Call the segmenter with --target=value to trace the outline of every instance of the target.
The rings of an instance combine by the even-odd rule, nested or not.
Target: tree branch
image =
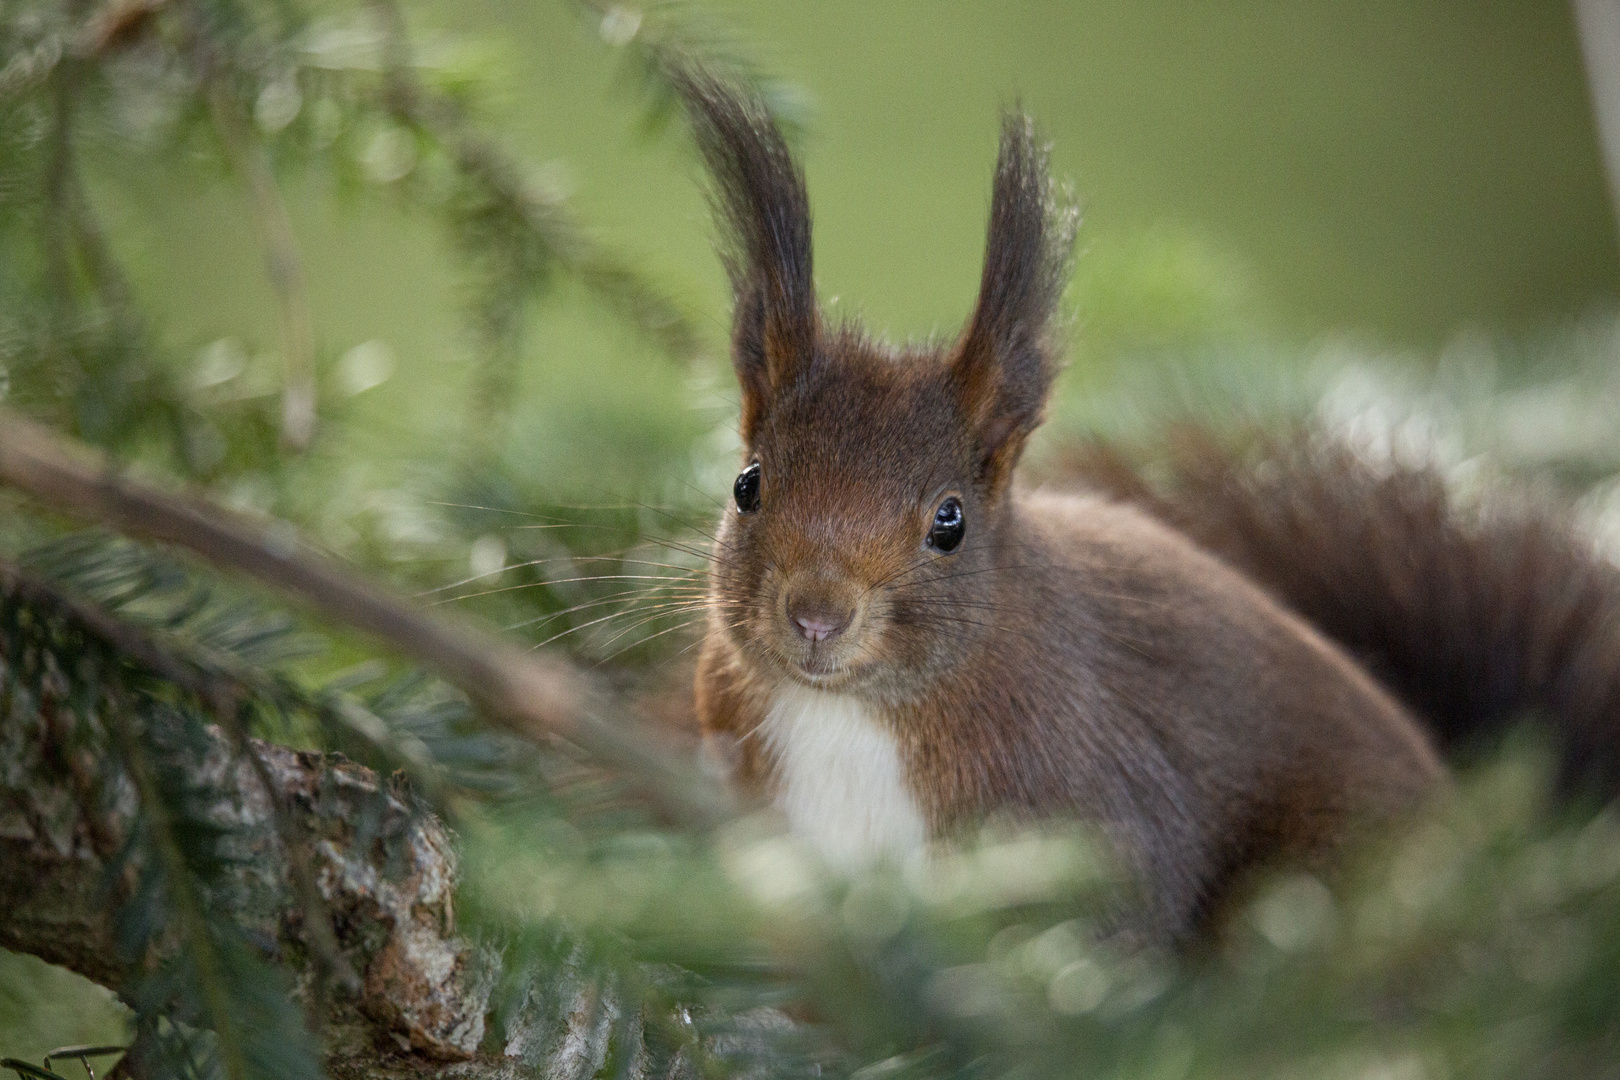
[[[1611,208],[1620,223],[1620,3],[1615,0],[1573,0],[1574,15],[1586,70],[1595,125],[1611,198]]]
[[[277,300],[283,358],[281,437],[284,445],[298,452],[307,449],[313,437],[317,419],[314,328],[301,254],[288,211],[262,142],[256,138],[224,84],[217,79],[209,96],[216,126],[240,176],[247,187],[266,262],[268,276]]]
[[[138,994],[155,956],[129,956],[115,927],[123,905],[142,902],[139,888],[107,888],[109,877],[134,885],[145,859],[165,863],[170,900],[184,906],[181,937],[158,937],[158,951],[187,950],[198,978],[215,983],[211,1022],[221,1035],[251,1019],[236,1014],[205,920],[227,919],[240,937],[293,976],[293,995],[319,1015],[325,1071],[336,1080],[408,1080],[434,1070],[466,1080],[575,1080],[600,1068],[616,1035],[611,1019],[636,1006],[609,995],[571,961],[543,973],[553,1004],[531,1001],[502,1024],[503,1041],[490,1047],[485,1019],[500,965],[495,955],[457,937],[455,921],[456,858],[446,828],[402,788],[339,756],[292,750],[193,724],[185,738],[144,729],[136,703],[143,682],[124,682],[130,668],[178,691],[180,700],[228,711],[239,687],[101,608],[78,601],[0,561],[0,947],[31,953],[128,995]],[[157,773],[186,776],[185,815],[192,833],[214,831],[220,847],[206,882],[193,876],[167,818],[176,793],[159,791]],[[630,1074],[656,1080],[690,1075],[683,1052],[652,1049],[638,1018],[616,1050],[636,1058]],[[325,949],[354,977],[324,988]],[[214,956],[213,971],[204,971],[198,952]],[[71,683],[58,664],[79,665]],[[301,851],[310,886],[298,882]]]
[[[97,452],[0,408],[0,483],[22,490],[53,509],[133,537],[182,547],[218,568],[242,574],[290,595],[321,615],[374,636],[463,689],[489,719],[526,738],[559,737],[582,748],[604,765],[626,775],[638,792],[671,821],[707,828],[730,818],[734,805],[724,792],[645,725],[628,723],[628,710],[618,705],[591,679],[563,657],[522,650],[463,621],[425,613],[397,595],[316,552],[285,522],[245,519],[197,497],[165,492],[112,468]]]
[[[318,977],[309,943],[311,914],[290,885],[289,850],[274,804],[286,805],[292,830],[321,839],[309,847],[321,899],[339,918],[335,945],[361,978],[327,1013],[328,1062],[363,1061],[368,1077],[421,1068],[410,1059],[468,1060],[479,1050],[491,972],[454,930],[455,857],[443,825],[382,786],[369,770],[339,757],[296,751],[252,740],[245,747],[255,760],[243,760],[218,728],[205,728],[203,741],[165,749],[143,743],[137,754],[109,752],[137,738],[127,708],[87,708],[64,695],[40,694],[35,708],[20,707],[15,692],[0,700],[0,747],[8,766],[0,780],[0,945],[61,964],[113,989],[126,989],[139,971],[127,967],[114,938],[113,914],[118,904],[102,884],[123,843],[134,829],[137,814],[159,812],[148,756],[166,754],[207,796],[200,812],[235,844],[225,881],[212,888],[216,904],[229,897],[231,920],[288,965],[306,998]],[[97,609],[76,603],[0,564],[0,606],[17,605],[111,646],[129,663],[191,692],[208,690],[197,674],[138,631]],[[178,853],[158,835],[158,856],[167,858],[171,886],[182,885],[194,938],[207,945],[202,904]],[[74,787],[94,787],[103,797],[85,800]],[[0,674],[14,682],[18,676],[0,659]],[[0,657],[19,655],[14,642]],[[355,825],[375,821],[371,833]]]

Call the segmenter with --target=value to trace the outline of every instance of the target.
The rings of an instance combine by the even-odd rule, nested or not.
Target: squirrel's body
[[[1094,496],[1038,493],[1014,500],[1004,529],[1019,539],[994,546],[957,631],[972,643],[932,684],[897,695],[882,685],[865,691],[820,690],[745,659],[724,632],[725,608],[717,607],[698,668],[698,709],[712,735],[731,742],[739,780],[758,797],[772,802],[833,861],[844,865],[908,851],[987,815],[1081,818],[1099,823],[1151,884],[1156,923],[1173,935],[1184,932],[1220,903],[1234,872],[1258,854],[1311,861],[1333,850],[1356,826],[1413,806],[1442,774],[1439,763],[1412,718],[1341,651],[1225,565],[1134,508]]]
[[[1474,532],[1456,523],[1428,478],[1306,455],[1304,470],[1272,469],[1280,483],[1264,491],[1219,470],[1192,477],[1185,499],[1160,498],[1103,455],[1081,470],[1093,494],[1019,493],[1011,478],[1027,437],[1039,423],[1058,361],[1049,326],[1066,278],[1076,216],[1052,186],[1031,125],[1015,114],[1004,122],[978,305],[956,342],[896,350],[824,321],[812,287],[809,206],[802,175],[763,105],[699,71],[682,82],[727,232],[735,304],[732,353],[741,389],[742,467],[715,540],[708,602],[711,613],[695,680],[699,718],[746,791],[775,805],[837,864],[911,851],[991,816],[1085,818],[1106,831],[1143,881],[1149,909],[1135,925],[1168,939],[1197,931],[1253,869],[1281,859],[1314,862],[1332,853],[1361,825],[1403,813],[1444,776],[1416,717],[1368,673],[1375,669],[1451,741],[1477,711],[1487,724],[1543,704],[1569,724],[1573,744],[1613,773],[1620,698],[1620,579],[1564,533],[1537,525]],[[1354,659],[1297,614],[1356,651]]]

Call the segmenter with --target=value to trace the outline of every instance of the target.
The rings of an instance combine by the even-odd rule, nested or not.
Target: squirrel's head
[[[975,310],[961,335],[952,343],[897,350],[875,343],[854,327],[825,324],[813,287],[810,211],[803,173],[763,104],[719,80],[697,71],[682,76],[681,89],[709,172],[734,296],[733,359],[741,390],[743,459],[716,545],[714,574],[719,626],[755,664],[817,686],[910,696],[997,624],[996,583],[1017,556],[1003,533],[1012,470],[1041,415],[1057,366],[1052,321],[1066,279],[1078,214],[1049,180],[1046,151],[1028,118],[1014,110],[1003,121],[981,285]]]

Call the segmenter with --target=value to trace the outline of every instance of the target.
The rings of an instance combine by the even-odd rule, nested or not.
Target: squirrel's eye
[[[741,514],[750,514],[758,510],[760,506],[760,465],[756,462],[751,464],[739,474],[734,484],[734,496],[738,510]]]
[[[943,553],[951,552],[959,546],[965,534],[965,523],[962,506],[958,498],[953,496],[944,500],[935,513],[934,519],[926,540],[928,545]]]

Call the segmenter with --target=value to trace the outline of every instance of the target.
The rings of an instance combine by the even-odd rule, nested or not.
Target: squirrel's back
[[[776,805],[836,862],[901,853],[989,816],[1082,818],[1100,825],[1150,886],[1149,925],[1164,936],[1181,936],[1203,924],[1253,866],[1281,859],[1320,863],[1360,827],[1412,808],[1442,775],[1439,764],[1409,714],[1335,646],[1236,572],[1141,510],[1103,497],[1038,493],[1013,496],[977,570],[975,592],[946,598],[932,618],[974,646],[919,688],[879,681],[825,691],[755,659],[726,631],[740,598],[720,591],[697,679],[700,712],[711,735],[737,746],[740,780]]]

